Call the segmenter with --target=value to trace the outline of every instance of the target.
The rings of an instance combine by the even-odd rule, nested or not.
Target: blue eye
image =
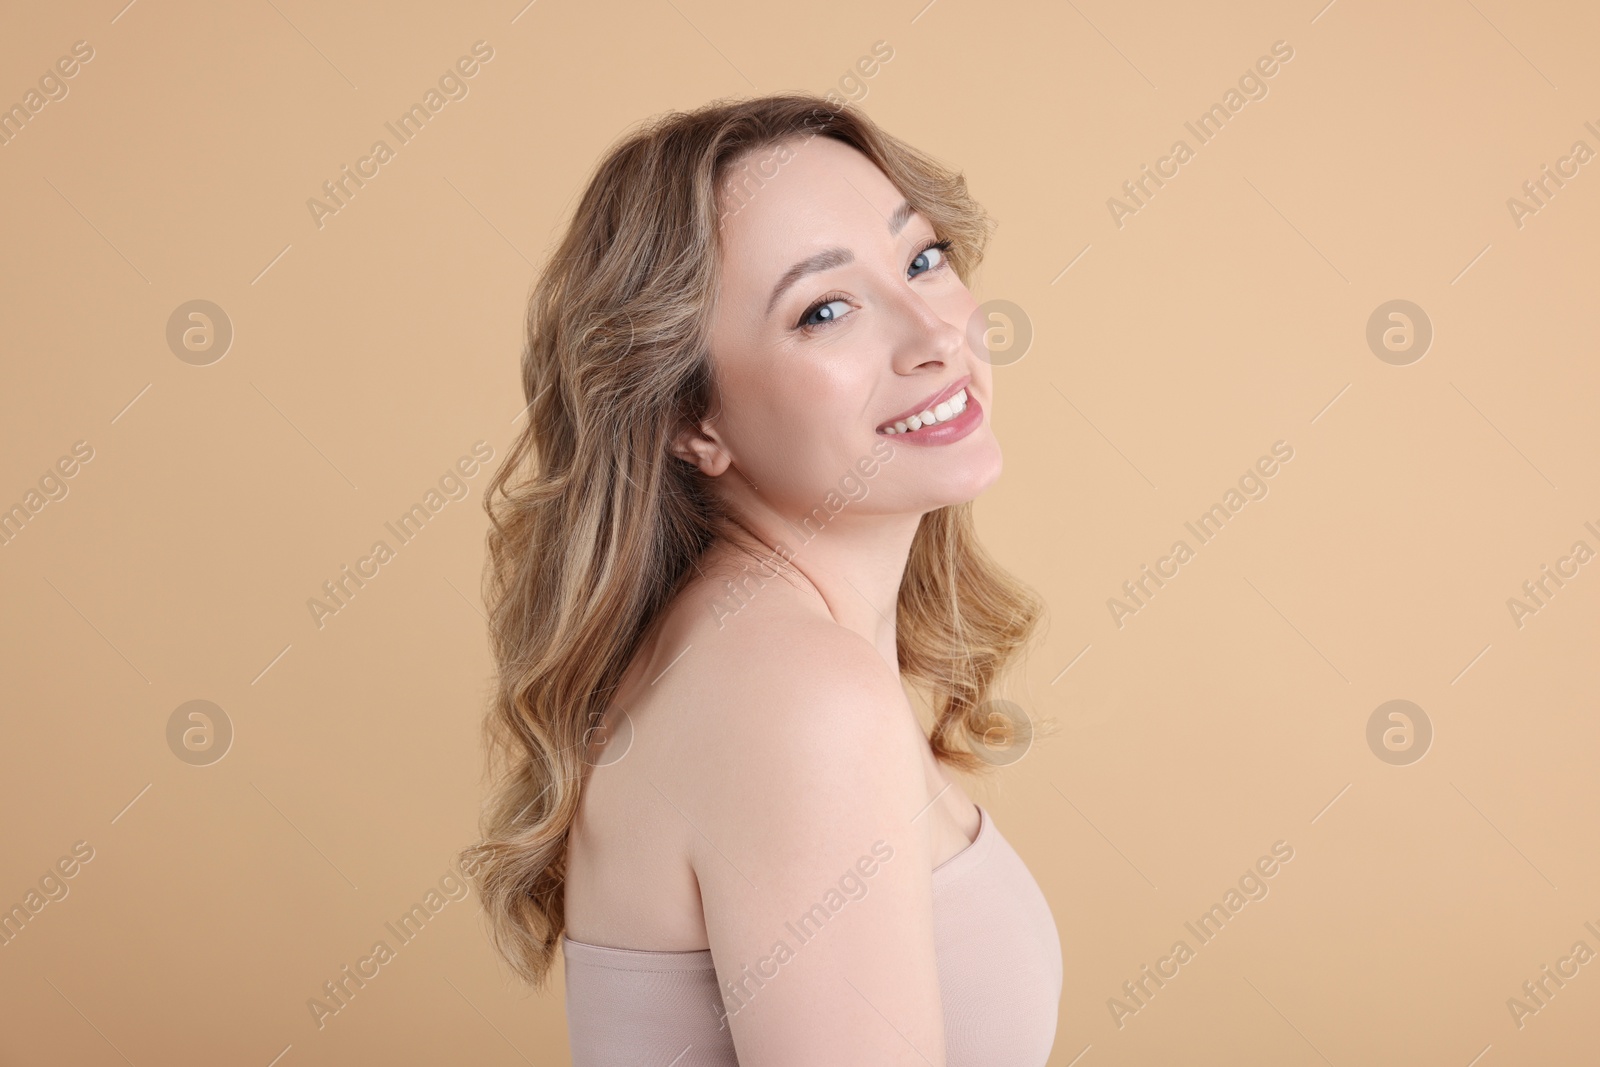
[[[805,327],[819,326],[835,320],[847,313],[848,305],[847,301],[842,298],[829,298],[824,302],[812,306],[802,318],[801,325]],[[844,305],[846,310],[838,311],[833,310],[836,305]],[[820,317],[819,321],[813,321],[813,317]]]
[[[945,261],[945,253],[951,245],[951,241],[946,240],[937,242],[926,247],[913,261],[913,268],[920,262],[925,263],[924,270],[917,273],[922,273],[936,268]],[[938,255],[934,262],[928,264],[929,254],[937,251]]]
[[[824,328],[848,314],[849,300],[844,294],[833,291],[808,307],[802,314],[796,328],[807,334]],[[946,253],[952,245],[951,239],[929,243],[920,250],[908,268],[908,273],[911,277],[941,269],[947,265]],[[844,310],[833,310],[835,305],[844,305]]]

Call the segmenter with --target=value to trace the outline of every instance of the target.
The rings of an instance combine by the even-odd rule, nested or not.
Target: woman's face
[[[866,156],[833,138],[818,136],[752,154],[741,193],[723,196],[721,280],[709,347],[721,394],[695,452],[702,471],[720,476],[728,462],[737,468],[736,479],[784,517],[808,513],[832,495],[857,513],[920,513],[974,498],[1000,476],[1002,455],[990,425],[991,369],[982,352],[982,323],[974,321],[977,303],[935,242],[939,239],[928,219],[903,207],[905,198]],[[913,431],[905,415],[930,409],[940,421]],[[879,430],[897,420],[911,432],[891,435]]]

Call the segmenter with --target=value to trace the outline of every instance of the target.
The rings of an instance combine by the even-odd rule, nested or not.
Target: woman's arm
[[[944,1067],[945,1048],[932,928],[931,841],[921,733],[895,671],[860,637],[822,621],[788,628],[785,641],[752,646],[694,732],[707,748],[698,763],[706,772],[684,814],[697,824],[691,851],[727,1017],[743,1067],[773,1067],[858,1064]]]

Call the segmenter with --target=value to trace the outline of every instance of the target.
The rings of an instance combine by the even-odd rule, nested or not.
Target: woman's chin
[[[935,461],[928,463],[925,469],[928,510],[967,502],[981,495],[999,480],[1003,467],[1003,457],[997,440],[984,428],[979,431],[986,439],[980,444],[977,433],[967,440],[945,448],[928,449],[926,458]],[[949,461],[942,465],[936,462],[941,455],[948,455]],[[963,444],[972,444],[971,448],[958,451]]]

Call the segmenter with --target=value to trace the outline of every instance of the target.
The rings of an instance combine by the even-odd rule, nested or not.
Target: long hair
[[[692,573],[697,559],[733,521],[696,468],[668,451],[677,433],[707,417],[715,392],[706,336],[718,282],[720,218],[758,193],[763,175],[748,162],[757,152],[817,136],[833,137],[864,153],[951,244],[948,258],[965,283],[978,265],[992,225],[958,173],[884,132],[862,113],[811,94],[784,93],[666,113],[618,141],[600,162],[531,293],[521,374],[528,419],[484,494],[490,521],[483,587],[496,675],[484,728],[492,790],[482,815],[480,840],[459,856],[487,914],[495,948],[526,983],[543,985],[565,929],[564,892],[568,835],[579,809],[590,738],[645,631]],[[1037,597],[993,562],[980,546],[968,502],[925,513],[915,534],[897,605],[898,661],[905,678],[928,695],[935,714],[929,743],[938,760],[968,771],[992,765],[967,749],[994,726],[984,707],[999,674],[1027,643],[1044,608]]]

